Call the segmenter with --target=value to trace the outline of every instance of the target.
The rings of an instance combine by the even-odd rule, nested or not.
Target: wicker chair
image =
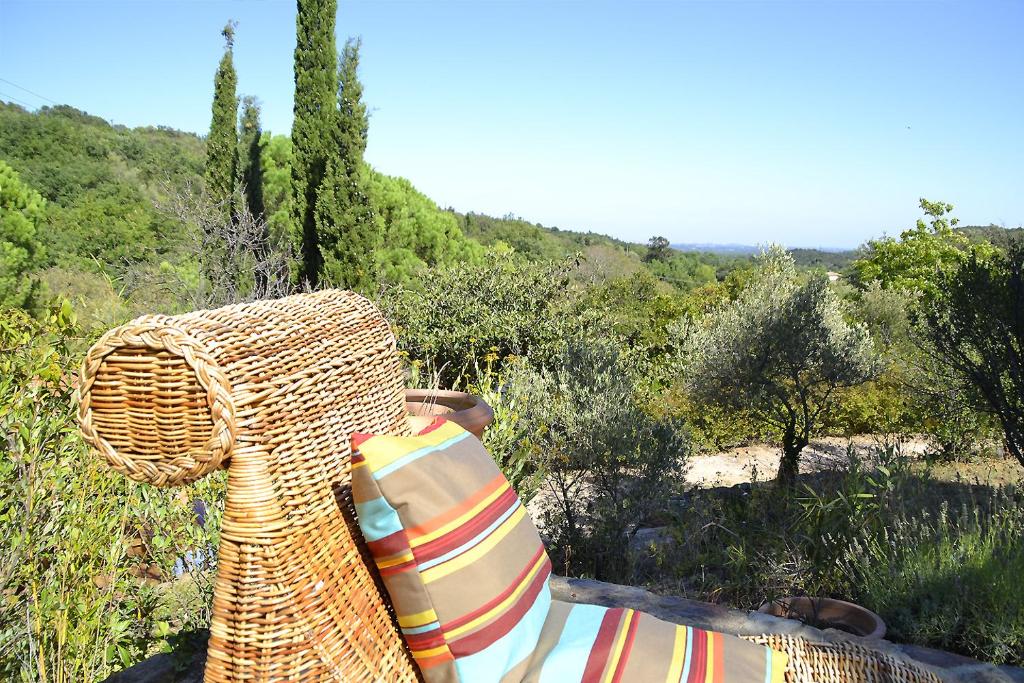
[[[248,681],[419,681],[358,531],[349,488],[349,435],[355,431],[407,433],[402,375],[389,325],[368,301],[350,292],[325,291],[174,316],[144,316],[105,334],[86,355],[78,392],[80,430],[86,441],[115,469],[135,480],[159,486],[186,484],[222,467],[228,468],[228,489],[223,518],[205,679],[209,682]],[[905,663],[887,662],[882,669],[864,652],[768,636],[766,642],[791,653],[790,681],[938,681],[932,674]]]

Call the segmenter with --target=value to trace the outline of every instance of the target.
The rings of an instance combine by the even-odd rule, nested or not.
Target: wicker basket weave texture
[[[350,490],[349,437],[354,431],[408,433],[401,371],[389,326],[369,301],[349,292],[325,291],[177,316],[145,316],[105,334],[86,355],[79,385],[79,425],[84,438],[113,468],[138,481],[167,487],[189,482],[229,465],[228,489],[223,519],[205,680],[209,681],[419,681],[370,564],[356,525]]]
[[[772,634],[771,635],[743,636],[743,638],[786,653],[789,659],[785,673],[785,683],[941,683],[941,679],[925,667],[904,659],[899,659],[879,650],[851,641],[821,643],[790,635]]]

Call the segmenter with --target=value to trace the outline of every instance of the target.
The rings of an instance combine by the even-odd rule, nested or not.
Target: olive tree
[[[775,246],[759,256],[756,275],[736,299],[722,306],[689,334],[686,344],[686,376],[688,389],[696,400],[730,409],[743,409],[779,432],[784,450],[777,480],[781,485],[790,486],[798,473],[799,455],[821,423],[838,389],[859,385],[875,376],[878,364],[866,326],[847,322],[841,304],[824,274],[812,274],[806,282],[800,284],[791,255]]]

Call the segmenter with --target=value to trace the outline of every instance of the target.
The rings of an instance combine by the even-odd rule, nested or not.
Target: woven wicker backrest
[[[353,431],[407,433],[402,380],[393,337],[386,322],[368,301],[350,292],[326,291],[175,316],[145,316],[105,334],[85,358],[79,389],[79,422],[84,439],[117,470],[136,480],[165,487],[190,482],[227,465],[228,489],[222,527],[206,673],[206,681],[270,680],[409,681],[419,680],[367,559],[355,521],[350,492],[349,437]]]

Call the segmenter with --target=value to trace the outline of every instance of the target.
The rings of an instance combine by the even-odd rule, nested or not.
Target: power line
[[[0,96],[7,98],[8,100],[19,104],[32,110],[32,106],[7,94],[0,91]]]
[[[13,82],[6,79],[0,78],[0,82],[3,82],[13,86],[18,89],[44,100],[56,105],[59,105],[60,103],[56,101],[30,90]]]

